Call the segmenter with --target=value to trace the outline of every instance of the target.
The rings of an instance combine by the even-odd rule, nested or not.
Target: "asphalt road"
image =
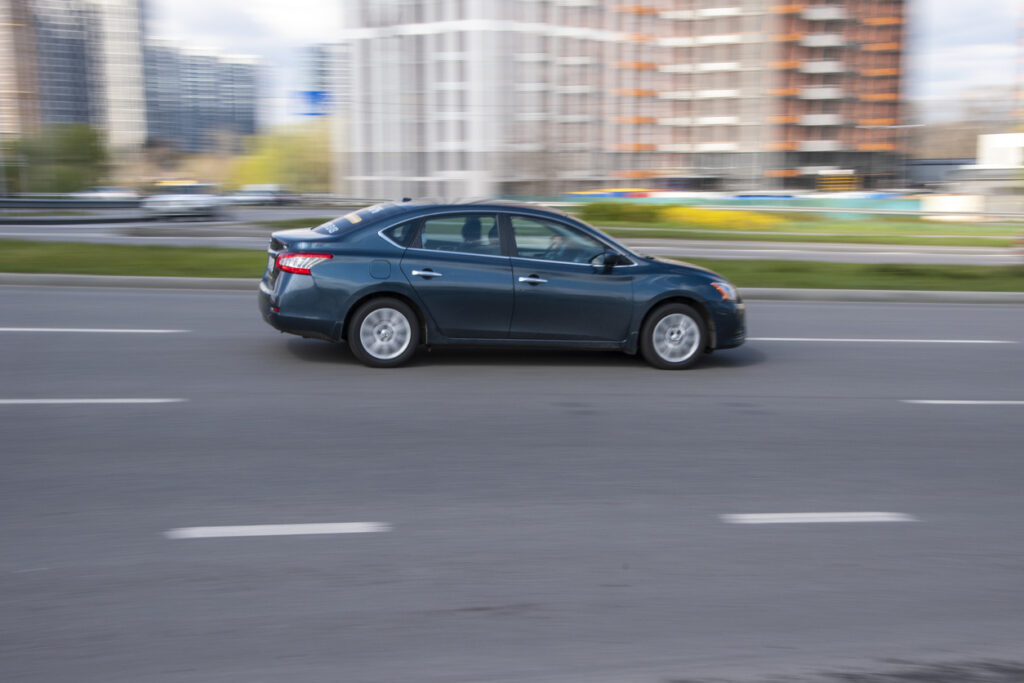
[[[180,683],[186,682],[663,683],[686,681],[837,681],[831,674],[862,673],[844,681],[1018,681],[1024,678],[1024,458],[1024,404],[919,404],[905,400],[1024,401],[1024,317],[1016,306],[760,303],[749,306],[751,342],[683,373],[657,371],[619,353],[424,352],[412,367],[384,372],[358,366],[342,347],[280,335],[259,320],[254,294],[6,287],[0,300],[0,680],[25,682]],[[183,527],[375,522],[368,533],[183,539],[165,535]],[[913,521],[733,525],[740,513],[872,513]],[[24,403],[70,399],[182,399],[164,403]],[[180,330],[161,333],[85,332],[81,329]]]
[[[954,247],[919,245],[891,245],[740,241],[725,241],[621,238],[627,246],[652,255],[716,259],[761,259],[861,263],[925,264],[932,265],[1014,265],[1022,262],[1021,254],[1011,249],[998,247]],[[230,210],[230,219],[221,221],[191,220],[126,223],[104,223],[73,225],[0,225],[0,239],[177,246],[203,246],[265,250],[270,229],[257,223],[300,218],[319,219],[333,214],[332,209],[239,207]]]

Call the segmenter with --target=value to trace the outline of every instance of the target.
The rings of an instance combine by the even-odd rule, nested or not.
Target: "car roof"
[[[464,209],[469,207],[483,209],[491,208],[496,209],[519,209],[549,213],[571,218],[573,217],[562,211],[544,206],[513,200],[486,198],[462,198],[448,199],[421,198],[409,200],[384,203],[380,205],[384,207],[411,210],[439,209]]]

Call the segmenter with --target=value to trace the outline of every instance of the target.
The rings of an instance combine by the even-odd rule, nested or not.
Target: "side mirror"
[[[599,259],[599,263],[603,273],[611,273],[613,269],[616,265],[620,265],[624,263],[623,257],[617,252],[610,250],[606,250],[603,255],[603,258]]]

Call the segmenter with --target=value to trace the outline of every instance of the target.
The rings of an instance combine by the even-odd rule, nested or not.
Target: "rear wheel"
[[[648,318],[641,329],[640,350],[645,360],[655,367],[666,369],[684,369],[690,367],[699,360],[707,344],[706,328],[702,317],[689,305],[673,303],[659,307]]]
[[[418,319],[414,311],[406,304],[398,299],[388,298],[378,298],[361,305],[350,321],[347,336],[349,346],[354,356],[361,362],[372,367],[395,367],[405,363],[415,354],[420,336]]]

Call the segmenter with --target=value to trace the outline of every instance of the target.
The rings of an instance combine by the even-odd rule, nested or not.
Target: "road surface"
[[[26,683],[357,682],[366,683],[664,683],[682,681],[836,681],[830,674],[863,673],[846,681],[1018,681],[1024,672],[1024,495],[1024,317],[1017,306],[751,303],[749,343],[683,373],[658,371],[617,353],[423,352],[413,366],[388,372],[358,366],[344,348],[278,334],[259,320],[254,294],[233,293],[4,287],[0,307],[0,424],[2,428],[0,499],[0,679]]]

